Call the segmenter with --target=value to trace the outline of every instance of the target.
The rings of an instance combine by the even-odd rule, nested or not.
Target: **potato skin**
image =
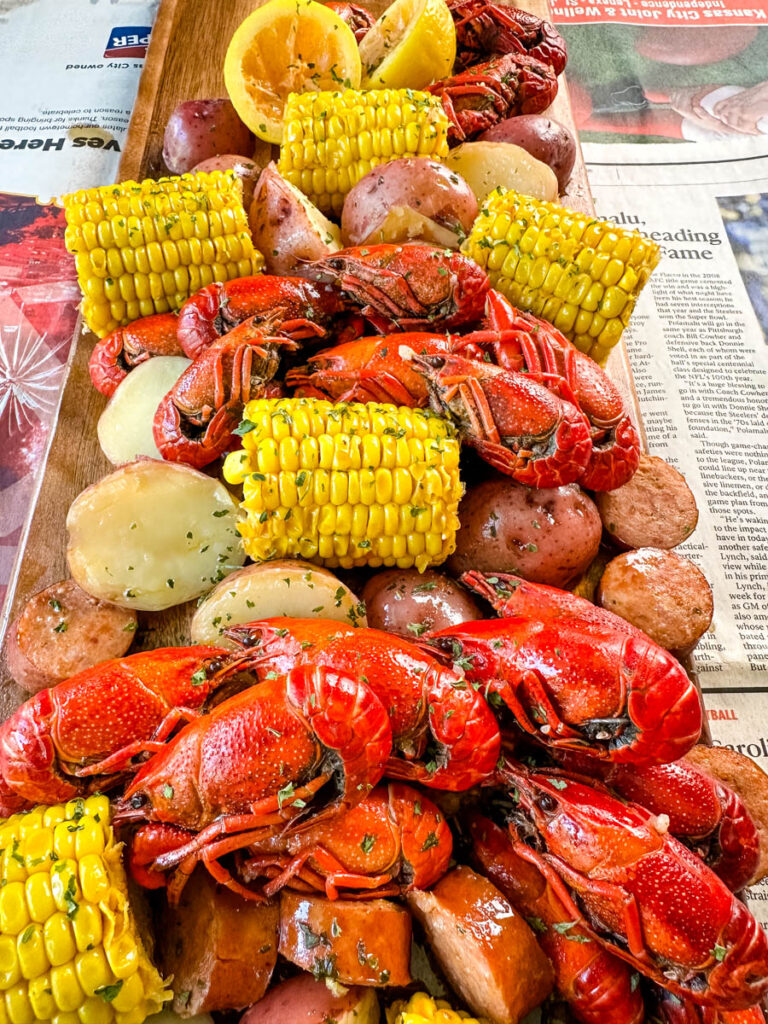
[[[288,1024],[328,1024],[331,1020],[341,1024],[378,1024],[379,1014],[375,991],[371,988],[351,987],[339,995],[333,995],[323,980],[317,980],[307,973],[302,973],[272,988],[264,999],[250,1007],[240,1019],[240,1024],[274,1024],[279,1021]]]
[[[447,576],[431,570],[420,573],[416,570],[403,570],[391,569],[376,573],[366,584],[362,594],[369,626],[412,639],[422,634],[457,624],[482,618],[483,614],[479,606],[467,591]]]
[[[363,177],[348,194],[343,207],[341,223],[343,241],[348,245],[359,245],[379,241],[376,233],[392,208],[400,207],[409,208],[461,237],[468,233],[478,213],[477,201],[468,184],[457,174],[436,161],[423,158],[403,158],[375,168]]]
[[[524,487],[502,475],[481,482],[468,490],[459,507],[460,529],[457,536],[457,548],[446,566],[454,577],[473,568],[487,573],[511,572],[531,581],[565,588],[581,575],[597,554],[601,536],[600,517],[592,500],[574,483],[556,489],[538,490]]]
[[[207,158],[192,168],[193,172],[208,172],[220,170],[233,170],[236,176],[241,180],[243,188],[243,206],[247,210],[252,200],[255,186],[261,172],[262,167],[252,159],[236,154],[223,154]]]
[[[235,154],[250,155],[253,149],[252,134],[240,119],[229,99],[217,98],[185,101],[177,106],[172,113],[165,128],[163,151],[163,160],[172,174],[183,174],[202,162],[222,154]]]
[[[509,118],[499,122],[480,135],[477,141],[501,142],[511,143],[524,149],[534,158],[548,165],[556,175],[560,192],[564,191],[572,172],[576,156],[576,142],[570,131],[563,124],[548,116],[537,113]]]

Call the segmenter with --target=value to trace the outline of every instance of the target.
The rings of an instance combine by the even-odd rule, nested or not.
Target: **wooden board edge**
[[[162,78],[165,55],[169,45],[178,9],[183,0],[161,0],[150,40],[124,145],[116,180],[120,181],[136,179],[139,175],[147,144],[152,112],[152,102]]]

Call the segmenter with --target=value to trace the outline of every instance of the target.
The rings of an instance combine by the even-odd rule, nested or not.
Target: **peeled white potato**
[[[511,143],[474,141],[462,144],[451,150],[445,160],[445,165],[460,175],[469,185],[480,204],[495,187],[500,186],[541,200],[554,201],[558,200],[558,183],[555,174],[547,165],[533,157],[522,148]]]
[[[328,570],[307,562],[291,559],[250,565],[228,576],[207,596],[195,613],[191,625],[192,643],[236,646],[221,635],[228,626],[270,617],[285,616],[300,618],[320,617],[334,619],[358,626],[367,626],[364,604]]]
[[[185,369],[191,364],[191,360],[178,356],[162,356],[149,359],[132,370],[119,385],[99,419],[97,429],[99,443],[107,459],[114,465],[122,465],[142,455],[157,459],[162,458],[153,438],[152,424],[159,403],[171,389]]]
[[[206,592],[244,562],[245,556],[237,530],[238,506],[221,482],[184,465],[141,458],[120,468],[81,493],[72,504],[67,515],[68,542],[67,553],[71,574],[82,589],[98,598],[138,610],[157,611],[188,601]]]

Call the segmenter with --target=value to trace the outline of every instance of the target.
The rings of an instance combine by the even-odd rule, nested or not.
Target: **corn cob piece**
[[[256,561],[293,556],[344,568],[367,565],[425,568],[442,562],[454,551],[462,486],[459,477],[459,444],[452,424],[428,411],[374,404],[338,404],[307,398],[253,400],[246,405],[241,427],[243,450],[228,454],[223,472],[228,483],[243,485],[245,519],[239,526],[246,552]]]
[[[176,309],[193,293],[210,283],[258,273],[263,267],[263,256],[254,248],[242,199],[242,184],[232,171],[212,171],[138,182],[132,181],[70,193],[61,199],[67,222],[65,241],[68,251],[74,254],[79,283],[83,295],[82,312],[88,327],[100,337],[140,317]]]
[[[283,138],[278,165],[279,174],[307,195],[311,201],[325,213],[340,214],[345,196],[358,181],[375,166],[403,157],[432,157],[439,160],[448,155],[448,120],[438,97],[409,89],[383,90],[291,93],[285,106]]]
[[[451,1008],[450,1004],[443,1000],[436,1000],[424,993],[418,993],[411,996],[409,1000],[399,1000],[386,1009],[386,1024],[483,1024],[479,1020],[462,1011],[458,1011]]]
[[[635,231],[625,231],[613,223],[500,188],[490,194],[461,249],[487,270],[492,286],[502,292],[515,305],[549,320],[583,351],[602,364],[623,333],[641,291],[659,260],[660,251],[656,243]]]
[[[150,960],[138,934],[128,898],[120,850],[111,830],[108,798],[95,796],[61,805],[36,808],[0,822],[0,1023],[31,1024],[36,1020],[62,1024],[140,1024],[172,997]]]

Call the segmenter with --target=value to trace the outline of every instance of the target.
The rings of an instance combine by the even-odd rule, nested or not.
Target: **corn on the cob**
[[[465,1012],[452,1009],[449,1003],[443,1000],[436,1000],[424,993],[418,993],[410,997],[409,1001],[399,1000],[386,1009],[386,1024],[482,1024],[482,1021],[470,1016]]]
[[[256,561],[293,556],[347,568],[365,565],[425,568],[443,561],[454,551],[462,486],[459,477],[459,445],[450,423],[428,411],[374,404],[334,404],[320,399],[258,399],[247,404],[240,429],[244,449],[230,454],[224,464],[224,479],[233,484],[243,483],[245,521],[239,524],[246,552]]]
[[[323,212],[340,214],[345,196],[358,181],[375,166],[403,157],[421,157],[446,158],[448,151],[448,120],[439,99],[428,94],[408,89],[383,89],[370,91],[310,92],[290,95],[285,108],[283,138],[278,165],[281,175],[305,193]]]
[[[553,323],[582,351],[601,363],[621,337],[642,289],[660,257],[657,244],[635,231],[625,231],[610,222],[513,192],[497,189],[487,198],[462,250],[487,270],[492,286],[502,292],[512,303]]]
[[[129,903],[119,845],[114,840],[107,797],[95,796],[61,805],[41,807],[0,822],[0,1023],[25,1024],[43,1020],[58,1024],[141,1024],[148,1015],[159,1011],[171,995],[148,957],[137,931]]]
[[[263,268],[263,258],[253,245],[242,200],[242,184],[232,171],[213,171],[137,182],[131,181],[71,193],[61,199],[67,222],[65,240],[68,251],[74,254],[79,283],[83,295],[82,312],[87,325],[99,338],[137,318],[178,308],[191,294],[208,284],[257,273]]]

